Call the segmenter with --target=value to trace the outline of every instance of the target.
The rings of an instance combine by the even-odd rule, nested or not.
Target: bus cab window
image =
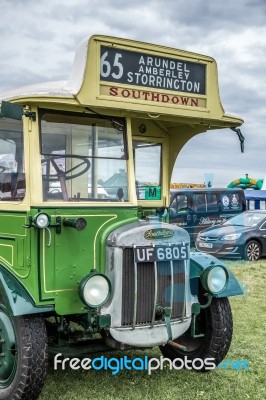
[[[141,141],[134,141],[133,144],[135,168],[136,186],[137,200],[161,200],[161,144]]]
[[[25,195],[25,184],[23,138],[23,131],[22,122],[9,119],[0,119],[0,201],[22,201]]]
[[[104,118],[74,114],[64,114],[45,112],[42,117],[41,129],[42,170],[43,192],[43,201],[128,201],[127,154],[125,145],[124,120],[115,121],[108,118]]]

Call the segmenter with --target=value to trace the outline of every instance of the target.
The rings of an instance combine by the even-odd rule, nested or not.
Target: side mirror
[[[1,107],[0,110],[0,118],[4,118],[3,117],[17,120],[21,120],[23,115],[30,118],[34,121],[36,121],[36,112],[26,111],[23,110],[23,106],[19,104],[15,104],[7,101],[2,101]]]
[[[0,112],[0,118],[4,118],[3,117],[14,119],[17,120],[21,120],[23,115],[24,115],[23,106],[21,105],[11,103],[7,101],[2,101]]]

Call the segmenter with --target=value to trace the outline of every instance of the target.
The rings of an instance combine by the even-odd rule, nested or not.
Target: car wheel
[[[189,360],[189,369],[193,369],[197,371],[204,372],[208,371],[206,358],[213,358],[213,362],[217,365],[223,360],[227,353],[231,344],[233,329],[233,322],[230,304],[227,298],[220,298],[222,299],[213,298],[210,306],[206,309],[202,309],[200,313],[196,318],[196,333],[205,335],[201,337],[195,338],[191,335],[191,327],[180,337],[175,340],[175,342],[182,346],[186,347],[186,351],[177,348],[170,344],[160,346],[161,351],[164,356],[173,360],[180,357],[183,360]]]
[[[245,248],[244,257],[246,260],[253,261],[257,261],[261,256],[261,247],[260,245],[257,241],[253,240],[252,240],[247,243]]]
[[[47,368],[47,338],[45,325],[42,317],[33,315],[13,317],[8,312],[4,305],[0,302],[0,399],[3,400],[37,399],[43,386]]]

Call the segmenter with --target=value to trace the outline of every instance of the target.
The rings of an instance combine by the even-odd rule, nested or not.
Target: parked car
[[[211,227],[199,233],[196,242],[196,247],[198,251],[214,254],[219,258],[244,258],[251,261],[256,261],[261,257],[266,255],[266,210],[257,210],[255,211],[246,211],[228,220],[219,226]]]
[[[170,214],[170,223],[174,224],[185,229],[189,233],[191,242],[193,245],[199,232],[209,227],[220,224],[232,217],[246,210],[246,203],[243,189],[211,188],[199,188],[188,189],[171,189]]]

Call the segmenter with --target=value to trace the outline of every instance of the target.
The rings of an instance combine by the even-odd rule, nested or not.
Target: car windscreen
[[[223,224],[223,226],[233,225],[236,226],[241,226],[250,227],[258,225],[261,222],[266,218],[266,214],[258,213],[254,213],[244,212],[230,219]]]

